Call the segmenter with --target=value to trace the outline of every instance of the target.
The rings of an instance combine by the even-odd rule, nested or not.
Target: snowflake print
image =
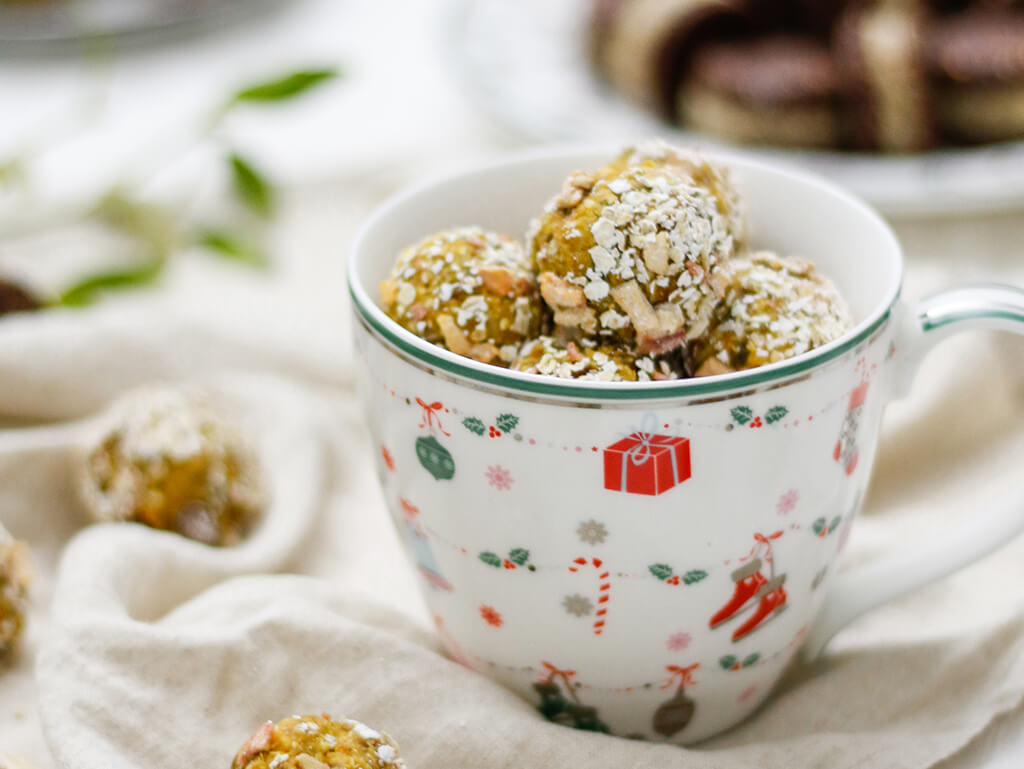
[[[387,469],[393,472],[395,471],[395,461],[390,451],[386,446],[382,445],[381,448],[381,457]]]
[[[738,702],[744,702],[752,697],[756,693],[758,689],[758,685],[751,685],[746,688],[741,692],[737,698]]]
[[[688,648],[692,640],[692,636],[686,632],[679,632],[671,635],[666,642],[666,648],[670,651],[681,651]]]
[[[787,491],[781,495],[777,503],[776,510],[779,515],[787,515],[795,509],[800,497],[798,490],[794,488]]]
[[[500,491],[504,491],[509,490],[514,482],[512,475],[507,469],[499,465],[492,465],[487,468],[485,475],[490,486]]]
[[[568,614],[578,617],[588,616],[593,613],[594,607],[591,600],[579,594],[574,594],[564,597],[562,604]]]
[[[608,535],[606,527],[601,523],[592,519],[580,523],[576,533],[583,542],[590,545],[596,545],[604,542]]]
[[[490,606],[486,605],[481,605],[480,610],[481,617],[490,625],[494,627],[501,627],[503,624],[503,619],[500,613]]]

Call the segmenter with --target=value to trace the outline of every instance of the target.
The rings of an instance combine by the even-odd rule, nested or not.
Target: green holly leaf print
[[[728,670],[732,668],[737,662],[737,658],[732,655],[725,655],[719,659],[719,663],[720,667],[724,670]]]
[[[787,407],[779,405],[771,408],[765,413],[765,420],[768,424],[772,424],[784,418],[789,413]]]
[[[481,552],[479,555],[479,559],[486,564],[496,568],[500,568],[502,560],[499,556],[491,552]]]
[[[815,520],[812,525],[812,529],[816,535],[820,535],[825,530],[826,524],[826,519],[822,517]]]
[[[496,422],[497,427],[503,432],[507,433],[512,431],[519,424],[519,419],[516,415],[506,413],[498,416]]]
[[[707,577],[707,572],[703,570],[691,570],[686,572],[683,578],[684,584],[691,585],[701,581]]]
[[[654,564],[649,566],[649,569],[653,576],[662,581],[667,579],[672,575],[673,570],[669,565],[663,564]]]
[[[743,660],[742,665],[743,668],[749,667],[757,663],[760,659],[760,653],[752,653]]]
[[[486,429],[485,424],[479,419],[475,417],[466,417],[462,423],[467,430],[477,435],[483,435]]]
[[[828,530],[830,534],[837,530],[842,519],[841,516],[835,516],[829,524]]]
[[[509,556],[509,560],[520,566],[525,565],[529,559],[529,551],[522,548],[517,548],[510,551]]]
[[[752,409],[746,406],[738,406],[733,408],[730,412],[734,420],[741,426],[746,424],[752,420],[754,415]]]

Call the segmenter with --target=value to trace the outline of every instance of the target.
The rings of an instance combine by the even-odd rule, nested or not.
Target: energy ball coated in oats
[[[0,524],[0,655],[4,654],[16,644],[24,628],[26,614],[28,606],[28,589],[32,579],[32,572],[29,560],[27,545],[14,539],[4,527]]]
[[[520,357],[511,366],[515,370],[567,379],[574,379],[594,381],[642,381],[674,379],[682,376],[681,367],[672,365],[669,360],[656,358],[650,355],[640,356],[623,348],[608,344],[599,344],[586,340],[564,343],[553,337],[543,336],[524,344]]]
[[[432,343],[442,345],[455,353],[489,363],[507,365],[515,358],[521,342],[540,333],[542,307],[532,266],[520,243],[509,237],[473,227],[441,231],[402,251],[389,277],[380,284],[381,303],[387,314],[409,331]]]
[[[237,544],[251,529],[262,511],[263,493],[256,459],[235,431],[202,396],[170,388],[140,390],[123,397],[109,410],[102,432],[88,447],[80,467],[79,486],[82,498],[92,518],[99,522],[126,521],[138,522],[154,528],[173,531],[206,544],[221,546]]]
[[[390,737],[354,720],[333,721],[327,714],[320,716],[293,716],[277,723],[265,722],[239,750],[232,763],[232,769],[404,769],[405,763],[399,756],[397,745]]]
[[[729,268],[730,280],[726,301],[715,324],[707,335],[694,342],[692,351],[698,376],[721,374],[736,370],[752,368],[797,356],[836,339],[851,327],[850,313],[845,302],[832,282],[818,271],[812,263],[798,258],[781,258],[771,252],[760,252],[732,260]]]
[[[574,172],[540,218],[532,223],[529,237],[531,253],[537,264],[542,297],[553,308],[555,325],[581,336],[635,344],[640,354],[660,354],[673,350],[704,332],[726,289],[721,270],[744,238],[744,220],[738,197],[725,172],[693,155],[656,142],[628,150],[596,173]]]

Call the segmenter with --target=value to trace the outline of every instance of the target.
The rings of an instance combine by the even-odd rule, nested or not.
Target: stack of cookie
[[[1011,0],[593,0],[590,49],[595,67],[612,86],[635,102],[689,128],[740,143],[885,152],[917,152],[938,146],[994,142],[1024,137],[1024,1]]]

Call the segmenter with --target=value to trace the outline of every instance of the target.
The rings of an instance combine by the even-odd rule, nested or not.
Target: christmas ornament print
[[[686,685],[695,686],[693,674],[699,667],[699,662],[684,668],[673,665],[665,667],[671,676],[661,688],[668,688],[677,683],[678,687],[672,698],[660,705],[655,712],[652,721],[652,725],[655,732],[665,737],[671,737],[686,728],[692,720],[696,711],[696,702],[686,695],[685,689]]]
[[[416,401],[423,411],[419,428],[428,430],[431,434],[417,438],[415,444],[416,455],[422,466],[437,480],[451,480],[455,473],[455,464],[452,455],[439,441],[433,433],[436,431],[449,438],[451,433],[446,432],[441,425],[439,413],[444,407],[440,401],[428,403],[417,397]]]
[[[607,447],[603,453],[605,490],[656,496],[688,480],[691,476],[690,440],[686,438],[655,434],[659,421],[653,415],[647,415],[641,428]]]
[[[608,727],[599,717],[597,709],[581,702],[572,679],[576,676],[576,671],[568,669],[562,670],[546,661],[542,663],[545,672],[541,679],[534,684],[534,691],[540,695],[539,712],[549,721],[581,730],[605,733],[611,733]]]

